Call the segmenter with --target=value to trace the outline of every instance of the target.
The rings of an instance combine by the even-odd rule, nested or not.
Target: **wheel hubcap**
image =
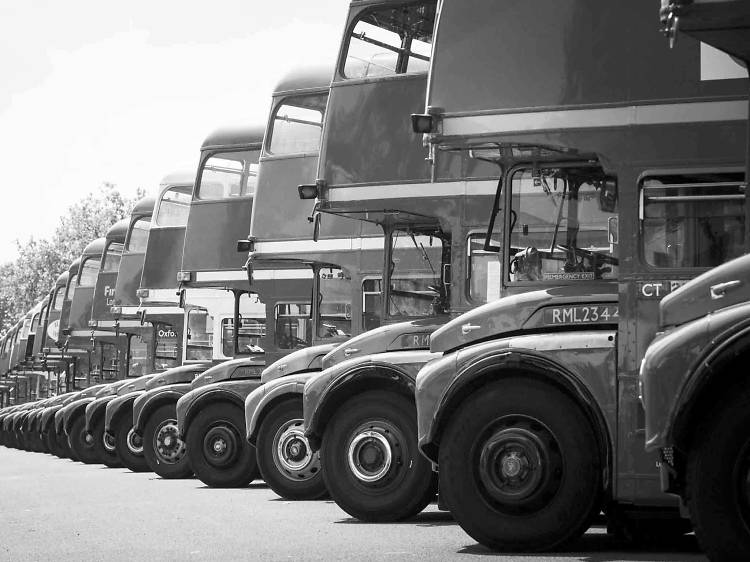
[[[130,428],[126,439],[128,448],[131,453],[137,456],[143,455],[143,441],[142,437],[135,433],[134,429]]]
[[[361,425],[354,433],[349,443],[347,457],[349,469],[357,480],[367,484],[380,483],[389,473],[394,465],[398,463],[398,457],[401,446],[401,435],[394,427],[385,422],[370,423]]]
[[[105,449],[109,452],[114,452],[116,449],[116,445],[113,437],[107,433],[103,433],[103,444]]]
[[[230,426],[221,424],[211,427],[205,435],[203,443],[204,455],[207,461],[212,465],[216,467],[223,467],[233,462],[240,447],[239,439],[235,431]]]
[[[161,460],[168,464],[174,464],[178,462],[185,456],[186,450],[184,442],[179,439],[176,420],[166,420],[158,427],[154,440],[154,448]]]
[[[478,471],[479,480],[487,492],[489,499],[502,509],[517,512],[532,512],[545,505],[558,489],[562,475],[562,457],[555,437],[546,427],[537,420],[523,416],[512,416],[501,419],[481,445],[479,456]]]
[[[92,435],[88,432],[84,432],[84,443],[87,447],[91,447],[94,443],[94,439]]]
[[[279,428],[274,438],[275,448],[274,462],[278,470],[287,477],[294,480],[307,480],[319,473],[320,465],[319,455],[312,452],[303,430],[303,420],[295,419],[288,422]]]

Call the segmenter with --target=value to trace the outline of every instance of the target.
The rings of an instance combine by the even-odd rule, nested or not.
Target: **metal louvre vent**
[[[233,372],[231,378],[235,379],[254,378],[260,378],[262,372],[264,368],[263,366],[238,366]]]
[[[674,449],[671,447],[667,447],[662,449],[661,450],[661,457],[662,461],[668,464],[669,466],[674,467]]]

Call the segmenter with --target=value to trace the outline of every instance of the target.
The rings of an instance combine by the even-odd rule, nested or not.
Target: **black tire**
[[[480,389],[466,399],[452,417],[442,438],[439,456],[441,494],[461,527],[475,540],[491,549],[509,551],[546,551],[558,548],[584,533],[594,515],[601,510],[602,464],[596,437],[589,421],[576,403],[562,391],[541,381],[508,379]]]
[[[92,436],[85,431],[85,419],[83,414],[79,414],[73,421],[68,435],[70,447],[76,456],[78,460],[86,464],[98,464],[100,461],[94,445]]]
[[[57,448],[60,458],[67,458],[77,462],[78,459],[75,454],[70,447],[70,444],[68,438],[63,431],[60,435],[55,431],[55,437],[57,444]]]
[[[145,423],[143,434],[144,456],[149,467],[155,473],[165,479],[177,479],[190,477],[193,473],[190,466],[185,443],[177,437],[176,403],[170,403],[159,406],[151,415]]]
[[[131,411],[129,410],[118,416],[112,423],[112,431],[115,444],[120,459],[125,467],[134,472],[146,472],[151,471],[144,455],[143,441],[142,437],[137,436],[133,430],[132,418]]]
[[[696,536],[710,560],[750,560],[750,465],[750,434],[747,430],[750,419],[750,387],[744,386],[727,393],[722,400],[716,401],[722,407],[712,408],[704,423],[693,433],[695,440],[688,449],[685,498],[690,512]]]
[[[412,517],[422,511],[436,495],[437,479],[429,461],[419,453],[417,445],[416,407],[413,401],[395,392],[383,391],[369,391],[354,397],[343,404],[329,421],[324,432],[320,455],[326,486],[335,502],[350,515],[363,521],[377,522],[398,521]]]
[[[277,405],[266,415],[258,430],[257,449],[257,461],[262,478],[276,494],[283,498],[291,500],[314,500],[327,496],[327,490],[323,476],[318,452],[313,453],[304,435],[303,420],[303,408],[301,400],[288,400]]]
[[[48,426],[48,427],[43,430],[42,436],[45,446],[49,453],[55,456],[59,456],[57,445],[57,440],[56,440],[53,426],[52,428]]]
[[[189,458],[196,476],[208,486],[220,488],[244,487],[258,477],[255,448],[244,439],[244,411],[235,404],[221,402],[209,404],[200,410],[190,425],[186,437]]]
[[[93,439],[93,446],[100,463],[110,468],[122,468],[123,464],[116,448],[114,440],[109,436],[105,436],[104,429],[104,421],[101,416],[97,421],[93,422],[91,429],[91,435]],[[105,437],[107,441],[105,444]]]

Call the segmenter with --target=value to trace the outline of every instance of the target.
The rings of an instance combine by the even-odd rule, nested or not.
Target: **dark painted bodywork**
[[[126,384],[118,389],[117,396],[107,403],[105,408],[104,425],[105,432],[111,435],[112,422],[121,415],[127,415],[129,419],[132,419],[132,406],[135,399],[145,391],[145,387],[147,383],[151,378],[155,377],[159,373],[153,373],[136,378],[131,380]]]

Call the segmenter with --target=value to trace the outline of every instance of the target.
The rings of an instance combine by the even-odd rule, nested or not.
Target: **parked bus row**
[[[395,521],[411,518],[436,499],[475,540],[496,550],[555,550],[581,535],[602,512],[610,531],[635,540],[671,539],[694,530],[710,557],[724,560],[750,555],[750,437],[746,430],[750,400],[741,365],[749,351],[747,210],[749,1],[663,0],[661,15],[671,48],[656,29],[656,6],[608,1],[352,0],[335,66],[293,70],[275,87],[266,124],[217,130],[202,143],[197,172],[168,174],[154,197],[140,200],[129,217],[89,244],[45,296],[0,342],[1,444],[173,478],[195,476],[211,487],[239,487],[260,477],[283,499],[332,498],[347,514],[364,521]]]

